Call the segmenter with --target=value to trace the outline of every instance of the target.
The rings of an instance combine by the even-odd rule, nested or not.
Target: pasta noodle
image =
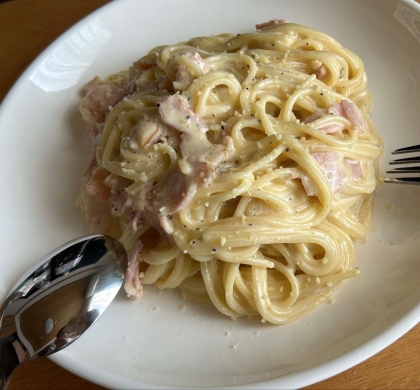
[[[129,296],[140,297],[143,285],[154,284],[161,288],[180,288],[185,297],[213,303],[220,312],[231,317],[257,315],[274,324],[287,323],[305,315],[330,298],[343,280],[356,276],[354,241],[365,240],[370,230],[373,195],[378,183],[377,161],[383,150],[383,144],[369,117],[371,101],[363,64],[358,56],[327,35],[305,26],[276,20],[257,26],[257,32],[236,35],[228,34],[196,38],[178,44],[154,48],[126,71],[111,75],[103,81],[97,77],[88,84],[80,108],[95,147],[95,156],[84,177],[78,202],[94,232],[110,234],[120,239],[130,254],[129,266],[124,285]]]

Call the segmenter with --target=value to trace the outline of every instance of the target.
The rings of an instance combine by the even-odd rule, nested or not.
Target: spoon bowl
[[[68,242],[47,255],[20,278],[8,295],[0,310],[0,390],[5,390],[15,369],[22,363],[52,354],[65,348],[79,338],[100,317],[119,291],[127,268],[127,254],[122,244],[117,240],[108,236],[96,234],[82,237]]]

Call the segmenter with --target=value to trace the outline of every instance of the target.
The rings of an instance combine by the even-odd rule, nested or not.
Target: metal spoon
[[[120,241],[104,235],[90,235],[68,242],[47,255],[18,280],[0,309],[0,390],[6,389],[14,370],[22,363],[52,354],[65,348],[80,337],[102,314],[114,298],[121,287],[127,266],[127,254]]]

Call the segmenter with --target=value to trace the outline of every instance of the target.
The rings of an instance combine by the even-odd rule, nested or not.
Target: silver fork
[[[410,174],[408,173],[420,174],[420,165],[414,166],[410,164],[420,164],[420,156],[415,156],[413,157],[403,158],[390,161],[389,164],[392,165],[409,164],[408,166],[400,167],[393,169],[387,170],[386,173],[393,174]],[[420,175],[415,176],[411,176],[409,177],[405,176],[393,178],[385,178],[384,181],[386,183],[405,184],[416,185],[420,185]],[[415,145],[399,149],[392,151],[392,155],[409,153],[420,152],[420,145]]]

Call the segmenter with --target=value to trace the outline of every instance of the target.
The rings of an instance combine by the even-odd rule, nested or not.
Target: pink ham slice
[[[136,299],[140,297],[143,292],[143,287],[141,284],[139,276],[139,257],[143,248],[143,244],[139,239],[133,246],[130,251],[127,271],[125,274],[123,285],[128,297],[132,299]]]
[[[341,132],[344,128],[345,127],[341,124],[336,123],[338,124],[332,124],[316,127],[314,127],[318,130],[323,132],[327,134],[338,132]],[[322,118],[323,116],[327,115],[327,110],[325,109],[318,109],[317,111],[305,119],[303,123],[307,124],[313,122],[318,119]]]
[[[344,126],[341,124],[337,124],[339,123],[335,124],[326,125],[316,128],[319,130],[325,133],[325,134],[329,134],[333,133],[340,132],[343,130],[344,130]]]
[[[342,189],[349,179],[353,177],[358,179],[362,177],[362,170],[359,162],[355,160],[351,160],[343,157],[341,153],[330,151],[322,152],[313,153],[312,156],[320,167],[335,193]]]
[[[206,133],[208,129],[207,125],[201,120],[200,116],[189,107],[188,99],[184,96],[179,94],[167,96],[158,104],[159,108],[159,114],[163,121],[174,128],[183,133],[192,135],[197,133],[198,130],[201,133]]]
[[[178,147],[181,141],[179,132],[171,128],[160,120],[159,116],[145,116],[135,124],[130,133],[130,139],[129,144],[132,149],[137,149],[140,147],[144,148],[144,147],[152,145],[160,141],[165,137],[168,144],[174,147]]]
[[[305,119],[303,123],[307,124],[312,122],[318,119],[319,119],[327,114],[327,113],[326,109],[317,109],[314,113]]]
[[[215,166],[228,155],[228,145],[213,144],[208,141],[206,135],[208,127],[194,111],[189,107],[187,98],[181,95],[172,95],[163,99],[159,104],[159,117],[149,118],[140,123],[139,127],[132,135],[132,140],[143,146],[153,144],[165,133],[178,134],[181,141],[179,145],[186,171],[182,171],[179,166],[163,180],[156,184],[150,182],[145,184],[137,194],[134,206],[133,228],[139,218],[144,218],[164,236],[166,235],[169,242],[173,243],[170,216],[186,207],[194,195],[198,186],[205,185],[210,185],[216,176]],[[145,142],[141,142],[144,132]],[[150,131],[146,130],[150,125]]]
[[[347,162],[351,169],[353,178],[357,179],[361,179],[363,176],[362,169],[359,161],[351,159],[346,159]]]
[[[179,168],[175,169],[165,180],[152,187],[150,183],[146,184],[143,191],[139,195],[139,200],[136,205],[137,210],[141,213],[135,217],[137,220],[141,217],[146,219],[151,225],[163,235],[167,235],[168,243],[174,243],[171,234],[173,233],[169,219],[171,215],[181,210],[188,205],[195,193],[198,186],[211,183],[217,174],[207,165],[199,162],[195,166],[194,171],[190,174],[186,175],[181,172]]]
[[[354,126],[359,133],[365,133],[367,128],[367,124],[363,114],[362,110],[353,103],[347,100],[343,99],[340,104],[336,104],[332,106],[328,109],[328,113],[334,115],[342,116],[349,120]]]
[[[148,209],[157,215],[160,214],[172,214],[181,210],[188,204],[196,190],[196,184],[192,177],[183,174],[179,169],[175,169],[175,171],[169,174],[167,178],[149,191],[148,196]]]
[[[159,115],[164,122],[181,133],[181,141],[180,148],[184,159],[192,163],[198,161],[208,164],[213,168],[229,157],[233,151],[233,145],[230,137],[225,137],[223,141],[223,145],[210,143],[207,138],[206,133],[208,129],[207,125],[203,122],[199,115],[190,108],[186,97],[179,94],[166,97],[159,103]]]
[[[349,120],[353,125],[357,131],[361,134],[365,133],[368,127],[368,126],[364,117],[362,110],[353,103],[347,100],[343,99],[339,104],[335,104],[328,108],[328,110],[323,109],[319,109],[314,113],[305,119],[304,122],[306,124],[313,122],[318,119],[328,114],[331,115],[341,116]],[[330,133],[339,132],[343,130],[344,126],[340,124],[331,124],[326,126],[317,127],[317,129],[327,134]]]
[[[293,172],[292,177],[294,179],[299,179],[306,192],[307,196],[316,196],[316,188],[313,183],[309,176],[301,170],[297,169]]]
[[[198,65],[198,66],[204,75],[212,70],[212,67],[208,64],[205,61],[200,55],[198,52],[188,52],[184,55],[188,58],[193,62]]]
[[[86,193],[91,196],[99,199],[103,201],[107,201],[111,195],[111,188],[104,183],[105,180],[110,174],[108,170],[98,165],[98,166],[94,167],[91,173],[91,177],[87,184],[86,183],[85,189]]]
[[[212,70],[211,66],[207,64],[204,60],[199,54],[198,52],[188,52],[183,55],[197,65],[204,75]],[[184,64],[180,64],[175,71],[176,75],[176,81],[183,83],[190,84],[194,81],[195,77],[188,69]]]
[[[111,231],[113,224],[113,217],[110,211],[108,203],[104,202],[97,198],[89,196],[86,200],[85,209],[87,220],[92,232],[103,234],[107,234],[112,236],[116,236],[113,231]]]
[[[160,140],[162,136],[162,128],[163,124],[158,122],[155,118],[145,117],[140,119],[132,129],[130,135],[130,146],[134,149],[138,148],[139,146],[143,148],[154,144]]]
[[[114,106],[126,96],[126,92],[113,84],[104,82],[97,78],[96,78],[87,85],[88,91],[86,95],[82,100],[79,108],[89,131],[91,140],[94,142],[99,131],[99,124],[103,123],[110,111],[109,108]]]

